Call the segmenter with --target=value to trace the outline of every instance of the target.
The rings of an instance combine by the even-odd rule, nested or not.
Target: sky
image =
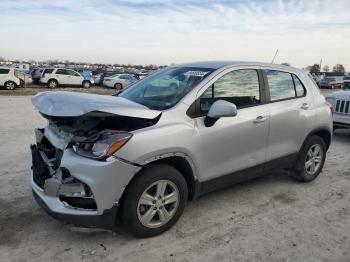
[[[350,71],[350,0],[307,0],[302,1],[290,0],[218,0],[214,1],[184,0],[170,1],[130,0],[0,0],[1,9],[0,28],[0,57],[15,59],[51,60],[55,59],[97,63],[140,64],[166,64],[210,60],[233,60],[271,62],[276,50],[279,50],[275,63],[287,62],[296,67],[304,67],[321,61],[331,67],[340,62]]]

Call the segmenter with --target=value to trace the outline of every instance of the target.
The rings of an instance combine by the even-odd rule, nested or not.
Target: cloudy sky
[[[171,1],[131,0],[15,0],[1,0],[0,37],[0,56],[7,58],[44,60],[53,59],[108,63],[165,64],[204,60],[241,60],[270,62],[276,49],[280,49],[276,63],[288,62],[297,67],[304,67],[313,63],[318,63],[322,57],[323,62],[331,66],[337,63],[343,63],[350,71],[350,0],[311,0],[305,1],[269,0],[218,0],[214,1],[184,0]]]

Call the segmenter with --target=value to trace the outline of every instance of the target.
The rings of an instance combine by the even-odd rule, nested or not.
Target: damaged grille
[[[43,134],[43,130],[36,129],[37,145],[31,145],[30,147],[32,155],[32,163],[33,177],[34,181],[39,187],[43,189],[44,187],[45,180],[51,177],[54,172],[59,168],[63,154],[63,151],[59,149],[54,147],[47,139]]]

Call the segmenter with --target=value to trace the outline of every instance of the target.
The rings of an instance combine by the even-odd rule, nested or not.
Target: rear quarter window
[[[0,74],[8,74],[10,71],[10,69],[0,69]]]

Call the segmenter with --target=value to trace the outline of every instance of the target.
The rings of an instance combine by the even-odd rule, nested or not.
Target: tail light
[[[329,108],[332,114],[334,112],[334,108],[332,104],[333,103],[331,103],[327,101],[326,102],[326,103]]]

